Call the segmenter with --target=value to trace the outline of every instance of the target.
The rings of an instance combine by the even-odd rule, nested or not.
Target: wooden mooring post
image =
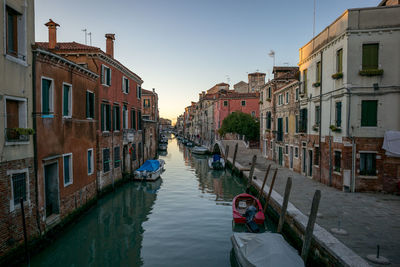
[[[283,226],[287,208],[288,202],[292,184],[292,178],[290,177],[288,177],[285,190],[284,197],[282,205],[281,212],[277,229],[277,233],[281,233],[282,231]]]
[[[275,181],[277,174],[278,168],[276,168],[274,174],[273,179],[272,179],[268,195],[266,199],[266,201],[264,209],[264,212],[265,214],[269,203],[269,201],[272,191]]]
[[[232,164],[234,168],[235,167],[235,163],[237,155],[238,147],[238,143],[236,143],[234,152]]]
[[[255,155],[253,155],[251,168],[250,170],[249,177],[249,181],[251,182],[253,178],[254,171],[257,158],[257,156]]]
[[[257,198],[260,199],[263,194],[263,191],[268,177],[271,166],[271,164],[270,164],[267,169],[264,179],[263,183],[261,187]]]
[[[20,201],[21,213],[23,229],[24,240],[25,252],[26,259],[28,266],[30,266],[30,262],[28,246],[28,242],[26,226],[25,217],[23,201],[23,199],[21,196]]]
[[[320,190],[316,190],[313,198],[311,210],[310,215],[308,221],[307,227],[305,232],[303,245],[302,249],[301,256],[304,261],[304,263],[306,263],[309,250],[310,247],[313,234],[314,227],[317,216],[318,209],[321,196],[321,192]]]

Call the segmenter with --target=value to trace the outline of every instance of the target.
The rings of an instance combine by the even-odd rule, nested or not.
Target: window
[[[122,114],[123,118],[123,129],[127,129],[128,127],[128,110],[126,105],[123,105],[123,110]]]
[[[105,173],[109,171],[110,171],[110,152],[109,148],[105,148],[104,150],[103,148],[103,173]]]
[[[26,176],[26,172],[22,172],[18,173],[14,173],[11,178],[12,180],[12,187],[13,201],[14,207],[18,205],[20,205],[20,201],[21,197],[25,202],[27,199],[27,187]]]
[[[271,129],[271,124],[272,120],[271,116],[271,112],[267,112],[267,113],[266,128],[269,129]]]
[[[283,141],[283,118],[278,118],[277,121],[277,141]]]
[[[286,92],[286,104],[290,103],[289,102],[289,92]]]
[[[295,115],[295,133],[298,133],[299,131],[299,115]]]
[[[307,133],[307,115],[308,117],[307,113],[308,113],[306,108],[300,110],[300,117],[299,128],[299,132],[305,133],[306,131]]]
[[[242,106],[245,106],[246,105],[246,101],[244,100],[242,100],[241,103]]]
[[[294,154],[295,158],[298,158],[299,148],[297,147],[295,147],[295,156]]]
[[[63,117],[71,117],[72,115],[72,87],[70,84],[64,83],[63,84]]]
[[[141,90],[141,86],[139,85],[137,85],[137,98],[140,99],[142,94]]]
[[[123,77],[122,80],[122,91],[126,94],[130,93],[129,92],[129,79],[125,77]]]
[[[113,108],[113,130],[118,130],[116,131],[120,130],[120,107],[118,105],[114,105]]]
[[[289,127],[288,117],[285,117],[285,132],[288,133]]]
[[[376,153],[361,153],[360,151],[360,175],[373,176],[377,175],[376,174]]]
[[[120,167],[120,147],[118,146],[119,147],[114,147],[114,168],[116,168]]]
[[[288,145],[285,145],[285,154],[288,155],[289,154],[289,150]]]
[[[88,175],[89,175],[93,174],[94,170],[93,168],[94,164],[93,157],[93,149],[88,149],[87,152],[87,167]]]
[[[228,101],[224,101],[223,104],[224,106],[228,106]]]
[[[340,172],[341,170],[341,151],[334,151],[334,171],[336,172]]]
[[[42,94],[42,114],[44,115],[48,115],[52,113],[53,113],[53,80],[45,78],[42,78],[41,86],[42,88],[41,92]]]
[[[67,186],[73,183],[73,177],[72,158],[72,153],[68,153],[70,154],[64,154],[63,157],[63,166],[64,182],[64,186]]]
[[[314,165],[319,166],[319,147],[315,147],[315,154],[314,161]]]
[[[27,100],[24,98],[19,98],[15,97],[5,96],[4,98],[6,103],[5,104],[6,109],[5,120],[5,127],[6,125],[5,133],[5,137],[7,142],[20,142],[29,141],[29,135],[22,135],[17,132],[16,128],[27,128]]]
[[[320,124],[320,106],[315,106],[315,125],[319,126]]]
[[[255,117],[255,111],[252,111],[251,116],[254,117]]]
[[[308,73],[307,69],[304,69],[303,72],[303,78],[304,92],[302,93],[306,94],[307,92],[307,71]]]
[[[111,129],[111,110],[110,105],[106,103],[102,103],[101,106],[101,130],[104,131],[110,131]]]
[[[144,99],[143,101],[143,105],[146,109],[146,107],[150,107],[150,99]]]
[[[379,51],[379,46],[378,42],[373,44],[363,44],[362,53],[362,68],[363,70],[374,69],[378,69]]]
[[[139,111],[137,112],[138,116],[138,129],[141,130],[142,130],[142,118],[141,111]]]
[[[317,62],[316,67],[316,82],[319,82],[317,83],[321,82],[321,62],[319,62],[321,61]]]
[[[133,109],[131,109],[131,129],[137,130],[136,123],[136,111]]]
[[[110,86],[111,84],[111,69],[108,67],[104,65],[102,65],[102,70],[101,81],[103,85]]]
[[[95,108],[94,103],[94,93],[89,91],[86,91],[86,118],[90,118],[93,119],[94,117],[94,112]]]
[[[5,21],[6,25],[6,38],[5,42],[6,48],[6,53],[11,56],[18,58],[22,58],[25,62],[25,56],[21,54],[26,51],[22,51],[25,46],[25,35],[21,35],[21,32],[23,32],[25,20],[24,16],[15,10],[6,5],[6,17]]]
[[[335,119],[336,127],[340,128],[341,126],[341,120],[342,114],[341,116],[342,110],[342,102],[336,102],[335,105]]]
[[[298,101],[299,99],[299,88],[296,88],[295,95],[295,100]]]
[[[271,99],[271,87],[269,87],[268,90],[268,99]]]
[[[337,73],[341,73],[343,70],[343,65],[342,67],[343,61],[343,49],[339,49],[338,51],[337,49],[336,56],[336,71]]]
[[[376,100],[364,100],[362,101],[361,114],[361,126],[366,127],[376,127],[377,125],[377,113],[378,101]]]

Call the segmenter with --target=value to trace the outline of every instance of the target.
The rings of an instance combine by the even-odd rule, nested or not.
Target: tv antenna
[[[82,30],[85,34],[85,46],[87,43],[87,29],[82,29]]]
[[[88,34],[89,38],[90,46],[92,46],[92,34],[90,31]]]
[[[275,51],[271,49],[269,53],[268,54],[269,56],[273,58],[273,66],[275,66]]]

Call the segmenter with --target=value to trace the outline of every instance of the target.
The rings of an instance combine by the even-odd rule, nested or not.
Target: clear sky
[[[210,88],[217,83],[230,81],[231,86],[242,80],[247,82],[247,73],[258,70],[270,74],[272,70],[272,59],[267,54],[272,48],[276,54],[276,65],[298,65],[298,49],[309,41],[313,34],[313,0],[292,0],[286,1],[264,0],[80,0],[35,0],[36,41],[48,41],[47,28],[43,25],[51,18],[61,26],[56,34],[59,42],[75,41],[85,44],[85,35],[81,30],[86,28],[92,35],[92,45],[105,49],[105,33],[116,33],[114,57],[141,77],[144,81],[143,88],[148,89],[155,88],[159,96],[160,116],[174,120],[193,101],[197,101],[199,93]],[[376,6],[381,0],[316,0],[316,35],[349,8]]]

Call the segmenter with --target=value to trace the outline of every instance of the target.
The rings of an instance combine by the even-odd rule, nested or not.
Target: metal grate
[[[26,201],[26,173],[18,173],[12,175],[13,191],[14,201],[14,205],[18,205],[20,201],[20,198],[23,198],[24,201]]]

